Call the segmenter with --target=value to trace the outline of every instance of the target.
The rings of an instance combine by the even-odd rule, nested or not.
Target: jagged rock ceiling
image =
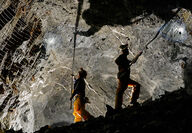
[[[73,119],[72,112],[69,108],[69,103],[71,78],[72,54],[73,49],[74,27],[76,19],[78,2],[75,0],[59,0],[55,1],[49,0],[0,0],[0,69],[1,75],[0,96],[0,114],[1,128],[13,128],[18,131],[21,127],[26,132],[32,132],[45,125],[63,125],[72,123]],[[120,2],[113,0],[99,0],[95,1],[89,0],[84,0],[82,7],[82,16],[80,17],[78,31],[75,64],[75,72],[78,73],[78,68],[83,67],[88,71],[86,95],[90,98],[91,104],[87,105],[87,110],[95,116],[103,115],[106,111],[105,103],[114,106],[115,95],[117,67],[114,62],[115,58],[120,54],[118,47],[123,43],[128,42],[130,51],[129,59],[132,59],[138,52],[144,48],[146,43],[151,40],[158,30],[163,24],[174,16],[174,9],[178,7],[187,8],[181,10],[177,15],[185,21],[189,35],[185,43],[179,44],[173,44],[160,37],[150,44],[148,48],[139,59],[137,63],[132,66],[131,78],[137,81],[141,84],[141,93],[139,103],[151,97],[157,98],[166,91],[172,91],[184,86],[183,75],[183,70],[180,65],[186,58],[190,58],[192,52],[191,39],[192,26],[190,8],[189,0],[175,1],[156,0],[156,4],[152,1],[145,1],[125,0]],[[127,106],[129,102],[129,92],[127,89],[124,99],[124,106]]]

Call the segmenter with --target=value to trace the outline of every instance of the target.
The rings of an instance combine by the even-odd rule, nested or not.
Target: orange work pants
[[[75,118],[74,121],[74,122],[78,122],[82,121],[82,117],[84,120],[88,120],[91,116],[89,112],[85,110],[85,104],[80,96],[76,96],[76,98],[74,104],[74,110],[73,114]]]
[[[118,86],[116,92],[115,105],[115,109],[121,109],[122,104],[123,100],[123,94],[126,89],[127,89],[129,83],[130,84],[136,85],[136,87],[134,87],[134,89],[131,100],[131,103],[134,103],[132,104],[136,103],[138,98],[139,98],[140,88],[140,84],[135,81],[134,81],[129,78],[130,79],[125,79],[119,80],[118,78]]]

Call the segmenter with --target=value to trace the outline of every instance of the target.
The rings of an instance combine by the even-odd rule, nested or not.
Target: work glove
[[[140,51],[138,55],[141,56],[143,52],[144,51]]]
[[[77,34],[76,35],[80,33],[78,30],[76,31],[74,31],[73,34]]]
[[[185,69],[186,65],[183,61],[180,65],[181,65],[181,68]]]

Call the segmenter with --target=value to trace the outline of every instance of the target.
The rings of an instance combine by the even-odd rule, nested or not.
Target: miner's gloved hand
[[[186,65],[187,64],[183,62],[179,65],[181,65],[181,68],[185,69]]]
[[[74,81],[75,79],[76,81],[76,78],[74,74],[71,74],[72,77]]]
[[[77,34],[76,35],[80,33],[78,30],[76,31],[74,31],[73,34]]]
[[[140,51],[138,55],[141,56],[141,55],[143,52],[144,51]]]

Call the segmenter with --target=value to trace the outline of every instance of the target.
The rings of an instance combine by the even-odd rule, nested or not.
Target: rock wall
[[[35,133],[46,133],[44,132],[53,133],[57,132],[60,133],[64,132],[69,133],[78,133],[79,131],[87,133],[101,133],[105,132],[116,133],[127,133],[127,131],[134,132],[141,132],[145,131],[150,133],[155,132],[160,133],[165,132],[184,133],[182,132],[190,133],[192,130],[191,126],[192,121],[191,114],[191,109],[190,107],[192,98],[183,90],[179,90],[166,94],[162,97],[153,101],[149,101],[145,102],[142,106],[132,107],[128,107],[122,110],[117,112],[114,110],[109,109],[105,117],[100,116],[100,117],[84,122],[75,123],[69,126],[57,127],[49,127],[47,126],[43,127]]]
[[[18,1],[1,0],[0,16],[1,44],[0,42],[1,62],[1,93],[0,102],[1,108],[0,119],[2,128],[14,128],[16,131],[22,128],[24,132],[33,132],[45,125],[66,125],[73,122],[72,110],[69,109],[70,105],[71,74],[73,51],[73,43],[78,3],[76,0],[59,0],[55,1],[49,0],[32,0],[26,1],[22,0]],[[116,73],[117,75],[117,67],[113,60],[120,54],[119,46],[124,43],[128,42],[130,52],[129,59],[133,59],[138,52],[144,49],[146,44],[153,38],[161,26],[168,20],[174,16],[174,9],[179,6],[187,9],[182,9],[177,15],[185,21],[188,33],[191,33],[191,18],[190,9],[184,1],[173,2],[157,1],[159,3],[154,6],[154,2],[150,1],[151,4],[147,4],[145,0],[140,3],[132,0],[126,0],[119,2],[113,0],[97,1],[79,0],[82,2],[82,14],[79,21],[78,30],[74,71],[76,75],[81,66],[89,73],[86,80],[87,85],[86,94],[92,102],[86,107],[89,112],[95,116],[104,115],[106,111],[105,103],[114,106],[115,94],[115,90],[117,86]],[[174,43],[162,38],[160,34],[155,41],[151,43],[131,69],[131,78],[137,81],[141,84],[141,92],[139,102],[142,102],[149,98],[159,98],[166,91],[174,91],[184,86],[183,75],[183,70],[181,66],[185,59],[190,57],[192,50],[191,41],[191,36],[183,43]],[[130,91],[126,90],[124,97],[124,107],[129,104],[130,96]],[[12,10],[11,14],[5,21],[6,15]]]
[[[34,116],[32,104],[30,98],[31,92],[21,87],[37,71],[36,67],[35,67],[42,55],[42,39],[40,39],[42,34],[41,28],[42,24],[40,19],[32,12],[30,10],[32,1],[22,1],[14,0],[12,1],[6,0],[1,1],[0,22],[0,31],[1,29],[0,38],[0,63],[1,61],[0,70],[1,75],[0,81],[1,87],[0,114],[1,128],[15,128],[13,129],[18,130],[23,127],[25,131],[33,131],[34,120]]]

